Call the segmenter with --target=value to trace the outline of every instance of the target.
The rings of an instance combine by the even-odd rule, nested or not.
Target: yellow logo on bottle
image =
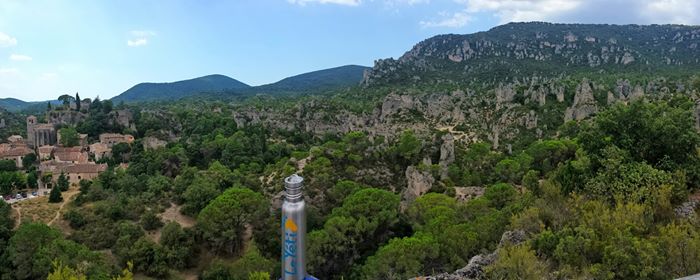
[[[285,229],[294,232],[298,231],[298,227],[297,226],[292,219],[287,219],[285,223]]]

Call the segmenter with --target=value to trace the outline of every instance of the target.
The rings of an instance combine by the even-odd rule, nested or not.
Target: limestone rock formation
[[[597,113],[598,109],[596,102],[594,98],[593,93],[590,82],[585,78],[577,87],[576,92],[574,96],[574,101],[571,107],[567,108],[565,115],[565,121],[577,120],[582,120],[588,117]]]
[[[443,142],[440,148],[440,159],[439,163],[440,169],[440,179],[444,179],[448,178],[448,166],[454,162],[455,158],[455,147],[454,138],[452,134],[448,133],[443,136],[442,139]]]
[[[406,170],[405,174],[407,182],[407,187],[402,193],[402,202],[409,203],[413,201],[417,198],[426,193],[430,190],[435,182],[435,180],[429,170],[421,170],[414,166],[409,166]],[[430,166],[430,160],[424,160],[424,165]]]

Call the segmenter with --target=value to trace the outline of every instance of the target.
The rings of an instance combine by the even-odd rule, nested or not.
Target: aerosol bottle
[[[303,187],[303,178],[295,174],[285,178],[285,188],[284,199],[282,205],[282,214],[281,221],[282,237],[281,241],[282,247],[281,255],[282,263],[281,280],[293,280],[316,279],[307,275],[306,270],[306,246],[306,206],[303,197],[302,189]]]

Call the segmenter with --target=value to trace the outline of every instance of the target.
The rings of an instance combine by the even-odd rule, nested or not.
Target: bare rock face
[[[429,170],[420,170],[413,166],[409,166],[406,170],[405,174],[407,181],[407,187],[402,193],[402,201],[408,203],[412,202],[417,198],[426,193],[430,190],[435,182],[435,180]]]
[[[623,56],[620,61],[623,65],[627,65],[635,61],[635,59],[633,55],[631,53],[627,52],[623,55]]]
[[[574,97],[574,101],[571,107],[567,108],[565,115],[565,121],[578,120],[576,121],[582,120],[598,112],[597,104],[594,98],[592,89],[590,83],[587,79],[584,79],[580,85],[578,86]]]
[[[448,176],[448,166],[455,161],[455,148],[454,137],[449,133],[443,136],[442,139],[443,142],[440,148],[440,159],[439,163],[440,167],[440,178],[445,180]]]
[[[157,149],[161,147],[165,147],[167,144],[167,142],[159,139],[155,137],[149,137],[151,136],[147,137],[144,137],[142,143],[143,141],[143,146],[145,150],[153,149]]]
[[[513,84],[509,84],[504,86],[503,85],[499,85],[495,90],[496,95],[497,109],[500,109],[500,104],[508,103],[512,102],[514,98],[517,93],[514,88]]]
[[[682,204],[674,209],[674,211],[677,217],[682,218],[691,218],[695,213],[695,209],[700,205],[700,201],[694,200],[693,201],[689,201]]]
[[[396,114],[403,110],[409,110],[414,108],[415,104],[414,100],[411,96],[407,95],[399,95],[392,93],[385,97],[384,103],[382,103],[380,120],[386,120],[388,116]]]

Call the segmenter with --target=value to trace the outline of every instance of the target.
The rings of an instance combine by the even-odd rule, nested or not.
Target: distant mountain
[[[319,91],[343,87],[357,86],[362,79],[365,70],[370,70],[370,67],[355,65],[347,65],[334,68],[326,69],[302,74],[286,78],[271,84],[263,85],[252,88],[253,92],[308,92]]]
[[[18,99],[12,98],[4,98],[0,99],[0,107],[3,108],[8,111],[15,112],[20,111],[30,105],[30,102],[26,102]]]
[[[0,107],[10,112],[21,112],[19,111],[31,112],[44,110],[48,101],[34,101],[30,102],[24,101],[14,98],[0,98]],[[60,101],[52,100],[51,103],[54,104],[60,104]]]
[[[359,84],[363,77],[364,71],[372,69],[368,67],[355,65],[346,65],[302,74],[286,78],[274,83],[252,87],[224,75],[212,75],[190,80],[168,83],[142,83],[135,86],[116,97],[111,99],[115,102],[121,102],[164,101],[181,99],[186,97],[203,96],[221,98],[237,94],[246,95],[263,93],[270,94],[293,93],[315,93],[333,89],[354,86]]]
[[[488,31],[462,35],[451,34],[434,36],[419,43],[399,58],[379,59],[363,81],[364,86],[403,85],[401,86],[448,84],[493,84],[525,77],[557,77],[570,75],[607,76],[611,74],[630,73],[637,75],[661,75],[696,72],[700,67],[700,27],[679,25],[618,25],[596,24],[557,24],[538,22],[512,23],[495,27]]]
[[[211,75],[188,80],[169,83],[141,83],[134,86],[111,100],[115,102],[131,102],[148,101],[171,100],[176,100],[181,98],[206,92],[234,91],[247,89],[251,87],[244,83],[223,75]]]

